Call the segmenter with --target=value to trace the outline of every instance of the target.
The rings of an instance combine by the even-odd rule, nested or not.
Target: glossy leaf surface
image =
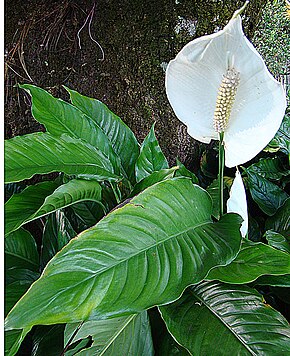
[[[133,314],[156,305],[166,303],[178,298],[186,286],[201,281],[212,267],[229,263],[237,255],[241,241],[240,229],[241,219],[237,214],[226,214],[216,223],[211,221],[212,205],[210,197],[203,189],[192,184],[190,180],[185,178],[176,178],[158,183],[147,189],[124,206],[107,215],[94,227],[82,233],[59,252],[48,264],[41,277],[29,290],[7,317],[7,328],[21,328],[44,323],[48,324],[80,321],[89,318],[102,318],[116,315]]]
[[[261,243],[254,243],[248,240],[244,240],[242,247],[235,260],[226,266],[220,266],[211,270],[206,278],[212,280],[219,280],[223,282],[235,284],[242,284],[251,282],[261,275],[281,275],[290,273],[290,255],[286,253],[273,248],[271,246]]]
[[[114,172],[114,168],[106,156],[99,150],[79,139],[72,138],[66,135],[56,138],[46,133],[34,133],[32,134],[15,137],[5,142],[5,182],[14,182],[23,180],[31,177],[36,174],[43,174],[53,172],[63,172],[70,175],[93,175],[97,179],[101,180],[108,179],[117,179],[118,177]]]
[[[281,234],[271,230],[267,230],[265,234],[265,238],[266,238],[270,246],[285,252],[289,254],[289,259],[290,257],[290,236],[289,238],[286,234],[286,237]]]
[[[26,223],[53,212],[60,209],[85,200],[100,201],[101,199],[101,187],[99,183],[95,181],[81,180],[74,180],[62,185],[49,193],[49,187],[57,187],[56,183],[48,182],[41,183],[35,186],[30,186],[18,195],[14,195],[6,204],[5,216],[7,233],[16,229]]]
[[[289,230],[290,226],[290,198],[288,198],[285,202],[277,211],[274,216],[267,218],[265,226],[267,230],[271,229],[277,232],[281,232]]]
[[[66,88],[70,95],[71,102],[78,108],[99,125],[107,136],[112,145],[113,149],[120,158],[123,167],[127,173],[130,180],[134,181],[134,168],[136,160],[139,154],[139,145],[132,131],[120,118],[109,110],[107,106],[98,100],[84,96],[73,90]]]
[[[287,193],[275,184],[264,178],[258,174],[251,171],[247,169],[248,183],[249,189],[253,199],[264,213],[271,216],[275,214],[276,212],[283,204],[287,199],[289,197]]]
[[[281,179],[284,176],[289,175],[290,171],[285,169],[283,166],[281,161],[277,158],[264,158],[266,159],[261,159],[256,163],[247,168],[247,171],[250,171],[258,174],[264,178],[268,179],[277,180]]]
[[[137,183],[143,179],[148,176],[155,171],[158,171],[162,169],[168,169],[168,163],[160,147],[155,135],[154,130],[154,124],[149,133],[146,137],[141,145],[140,154],[136,162],[136,166],[135,170]]]
[[[29,92],[32,98],[32,114],[37,121],[43,124],[48,132],[54,136],[61,136],[63,133],[75,138],[80,138],[94,147],[98,148],[108,158],[116,170],[119,165],[119,161],[107,136],[103,131],[96,123],[96,122],[86,115],[76,107],[60,99],[55,98],[46,91],[33,85],[26,84],[19,86]]]
[[[131,315],[119,318],[108,319],[106,320],[88,321],[83,324],[72,341],[72,343],[91,336],[93,340],[93,342],[91,346],[76,353],[76,355],[97,356],[103,355],[108,356],[126,355],[131,356],[153,356],[154,354],[149,321],[146,310],[140,314]],[[67,324],[65,332],[65,345],[67,343],[79,324]]]
[[[257,292],[249,287],[224,284],[217,282],[203,282],[195,287],[191,287],[177,302],[160,308],[164,320],[170,332],[180,344],[187,348],[192,355],[224,355],[225,350],[227,355],[286,355],[289,350],[290,342],[290,330],[288,322],[281,314],[265,303],[262,296]]]

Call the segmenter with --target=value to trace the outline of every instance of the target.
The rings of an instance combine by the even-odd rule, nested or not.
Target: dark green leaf
[[[5,182],[11,182],[20,181],[31,177],[36,174],[43,174],[53,172],[63,172],[70,175],[93,175],[96,179],[103,180],[114,180],[120,178],[114,173],[114,169],[107,157],[99,150],[79,139],[72,138],[66,135],[56,138],[46,133],[35,133],[27,135],[15,137],[5,142]]]
[[[265,234],[265,238],[266,238],[270,246],[271,246],[282,251],[286,252],[290,254],[290,244],[289,241],[290,238],[288,239],[284,236],[281,234],[271,230],[267,230]],[[289,259],[290,257],[290,255],[289,254]]]
[[[138,183],[135,185],[133,190],[130,196],[134,196],[136,195],[147,188],[161,181],[166,179],[173,178],[173,177],[175,173],[178,169],[178,167],[172,167],[174,168],[166,169],[162,169],[159,171],[151,173],[151,174],[143,179]]]
[[[35,330],[33,334],[33,349],[31,355],[34,356],[56,356],[61,354],[63,350],[64,346],[63,338],[65,325],[54,325],[52,326],[38,326]]]
[[[127,173],[130,180],[134,183],[135,177],[134,169],[136,160],[139,154],[139,145],[133,133],[127,125],[117,116],[108,109],[107,106],[98,100],[81,95],[75,91],[65,87],[68,92],[69,92],[72,103],[98,124],[102,129],[109,139],[115,152],[120,158],[123,167]]]
[[[104,355],[107,356],[123,355],[134,356],[149,356],[154,355],[150,326],[146,310],[140,314],[123,317],[104,320],[88,321],[83,324],[72,341],[72,343],[91,336],[93,341],[92,345],[90,347],[78,352],[77,355],[96,356]],[[78,324],[68,324],[65,331],[65,343],[66,345],[78,326]]]
[[[219,202],[220,198],[219,189],[219,180],[217,179],[215,179],[206,189],[210,196],[211,196],[213,203],[213,215],[215,218],[219,218],[220,212]]]
[[[258,278],[252,283],[255,285],[266,285],[284,287],[290,287],[290,274],[286,274],[288,275],[277,276],[265,275]]]
[[[27,231],[23,229],[20,229],[16,231],[9,234],[5,241],[5,269],[14,268],[29,269],[33,271],[38,271],[39,265],[39,256],[37,251],[37,247],[34,239],[31,234]]]
[[[249,170],[246,170],[248,178],[248,183],[249,189],[253,199],[258,205],[263,212],[268,215],[274,215],[276,212],[283,204],[287,199],[289,197],[288,194],[276,185],[259,175]]]
[[[158,347],[156,351],[156,356],[189,356],[190,354],[187,350],[178,344],[168,332],[162,336],[158,343]]]
[[[155,135],[154,130],[154,124],[149,133],[146,137],[143,142],[140,150],[140,154],[136,162],[135,173],[136,171],[136,179],[138,183],[143,179],[148,176],[155,171],[158,171],[162,169],[168,169],[168,163],[163,153],[162,152]]]
[[[251,282],[262,275],[281,275],[290,273],[290,255],[262,243],[255,243],[248,240],[244,240],[240,251],[234,261],[227,265],[214,268],[210,271],[206,279],[213,280],[219,280],[223,282],[235,284],[242,284]]]
[[[265,303],[262,296],[253,289],[246,286],[241,286],[222,284],[218,282],[203,282],[195,287],[191,287],[177,302],[160,308],[164,320],[170,332],[178,342],[188,349],[192,355],[215,355],[219,354],[236,355],[286,355],[289,350],[290,342],[290,329],[287,320],[278,312]]]
[[[97,201],[101,201],[101,187],[99,183],[95,181],[81,180],[75,180],[77,179],[69,181],[68,183],[62,185],[53,191],[51,190],[57,187],[56,183],[48,182],[44,182],[34,186],[29,187],[19,194],[13,196],[5,205],[6,209],[5,208],[6,234],[14,230],[26,223],[53,212],[79,202],[87,200]]]
[[[87,116],[81,111],[74,106],[60,99],[56,99],[50,94],[44,90],[33,85],[26,84],[19,86],[25,90],[32,96],[32,113],[35,119],[44,125],[48,132],[55,136],[61,136],[63,133],[75,138],[80,138],[91,145],[99,149],[109,160],[116,171],[117,171],[120,163],[107,136],[103,131],[96,123],[96,122]]]
[[[267,158],[261,159],[256,163],[252,164],[251,166],[247,168],[247,171],[250,171],[254,173],[258,174],[264,178],[268,179],[277,180],[281,179],[284,176],[289,175],[290,171],[284,168],[280,159],[276,157],[277,158]]]
[[[43,233],[42,245],[41,250],[41,266],[43,269],[50,259],[70,241],[76,234],[72,227],[70,223],[62,211],[58,211],[49,216],[46,222],[45,227]]]
[[[277,232],[281,232],[289,230],[290,224],[290,198],[288,198],[284,203],[278,210],[275,215],[267,219],[265,226],[266,230],[271,230],[271,229]]]
[[[226,214],[216,223],[211,221],[212,203],[208,193],[185,178],[176,178],[157,183],[134,198],[126,205],[110,213],[94,227],[82,233],[59,252],[48,264],[41,277],[29,290],[7,317],[7,329],[45,323],[48,324],[80,321],[89,318],[102,318],[136,313],[156,305],[169,302],[178,298],[186,286],[201,281],[212,267],[229,263],[237,255],[241,241],[240,229],[241,219],[237,214]]]

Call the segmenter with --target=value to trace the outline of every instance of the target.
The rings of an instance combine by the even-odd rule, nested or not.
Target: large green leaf
[[[138,183],[143,179],[148,176],[155,171],[158,171],[162,169],[168,169],[168,163],[163,153],[162,152],[155,135],[154,130],[154,124],[149,133],[146,137],[143,142],[140,150],[140,154],[136,162],[135,173],[136,171],[136,179]]]
[[[42,241],[41,252],[41,267],[44,268],[48,261],[60,250],[74,237],[76,236],[76,232],[73,229],[69,221],[63,212],[59,210],[52,214],[48,217],[44,228]]]
[[[251,282],[260,276],[265,275],[282,275],[290,273],[290,255],[262,243],[254,243],[248,240],[244,240],[242,247],[236,258],[229,264],[225,266],[220,266],[211,270],[206,278],[210,280],[219,280],[223,282],[235,284],[242,284]]]
[[[139,153],[139,145],[133,133],[130,129],[118,116],[111,112],[105,104],[95,99],[84,96],[75,91],[65,87],[68,92],[69,92],[72,103],[100,126],[109,139],[115,152],[120,158],[122,165],[131,181],[135,181],[134,174],[135,163]]]
[[[32,96],[32,114],[37,121],[43,124],[48,132],[55,136],[61,136],[63,133],[75,138],[80,138],[91,145],[99,149],[108,158],[116,171],[120,163],[107,136],[94,120],[91,119],[76,107],[60,99],[55,98],[46,91],[33,85],[27,84],[19,86],[25,90]]]
[[[154,355],[153,345],[151,335],[151,330],[146,310],[144,312],[119,318],[115,318],[104,320],[94,320],[85,322],[71,341],[72,343],[91,336],[93,340],[93,342],[91,346],[76,353],[76,355],[97,356],[105,355],[106,356],[117,356],[121,355],[136,356],[149,356]],[[65,344],[67,344],[74,332],[78,326],[78,324],[67,324],[65,331]]]
[[[81,180],[74,179],[52,191],[53,187],[57,187],[56,183],[48,182],[44,182],[34,186],[30,186],[20,193],[13,195],[5,205],[5,226],[6,234],[18,228],[24,224],[60,209],[85,200],[100,201],[101,199],[101,187],[99,183],[95,181]]]
[[[252,170],[246,170],[248,178],[248,184],[251,195],[253,199],[264,213],[271,216],[275,214],[278,209],[282,206],[289,196],[286,192],[276,185],[264,178],[260,175],[251,171]]]
[[[119,179],[119,177],[115,174],[113,166],[105,155],[99,150],[79,139],[72,138],[66,135],[56,138],[47,133],[35,133],[27,135],[15,137],[9,140],[5,141],[5,182],[14,182],[23,180],[31,177],[36,174],[43,174],[53,172],[63,172],[72,175],[80,175],[78,176],[93,175],[96,179],[103,180]]]
[[[235,214],[226,214],[216,224],[211,220],[212,206],[211,198],[205,191],[185,177],[160,182],[147,189],[124,206],[107,215],[94,227],[82,233],[59,252],[48,264],[41,277],[8,315],[6,324],[8,329],[27,327],[43,323],[48,324],[80,321],[89,318],[103,318],[115,315],[133,314],[158,304],[166,303],[178,298],[186,286],[201,281],[212,267],[229,263],[237,255],[241,240],[240,230],[241,218]]]
[[[189,177],[192,181],[194,183],[198,184],[199,182],[197,176],[192,172],[185,167],[177,158],[176,163],[178,167],[178,171],[177,169],[175,176],[177,177],[180,176]]]
[[[164,320],[170,332],[178,342],[189,350],[192,355],[285,355],[289,352],[290,342],[290,329],[287,320],[278,312],[265,303],[262,296],[253,289],[246,286],[241,286],[222,284],[218,282],[203,282],[195,287],[191,287],[177,302],[160,308]]]

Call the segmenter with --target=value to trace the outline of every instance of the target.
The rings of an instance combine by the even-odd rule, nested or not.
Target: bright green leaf
[[[99,183],[95,181],[81,180],[72,180],[67,183],[62,185],[49,193],[49,188],[58,186],[50,182],[41,183],[35,186],[30,186],[20,193],[13,196],[5,205],[6,209],[5,208],[6,234],[14,230],[26,223],[53,212],[79,202],[87,200],[97,201],[101,201],[101,187]]]
[[[242,247],[236,258],[229,264],[225,266],[220,266],[211,270],[206,278],[210,280],[217,280],[228,283],[237,284],[242,284],[251,282],[262,275],[282,275],[290,273],[290,255],[281,251],[275,249],[268,245],[261,243],[254,243],[248,240],[244,240]]]
[[[195,287],[191,287],[179,300],[172,304],[160,308],[162,316],[170,332],[178,342],[189,350],[192,355],[215,355],[219,354],[236,355],[286,355],[290,346],[290,329],[287,320],[278,312],[265,303],[263,297],[256,291],[246,286],[229,285],[216,282],[203,282]]]
[[[88,321],[83,324],[72,341],[72,343],[91,336],[93,340],[93,342],[91,346],[80,351],[75,355],[98,356],[104,355],[109,356],[125,355],[132,356],[149,356],[154,355],[153,345],[151,335],[151,330],[146,310],[142,313],[123,317],[104,320]],[[67,324],[65,331],[65,345],[67,343],[79,324]]]
[[[101,318],[136,313],[153,306],[169,302],[178,298],[186,286],[201,281],[212,267],[229,263],[237,255],[241,241],[240,229],[241,219],[237,214],[225,214],[220,221],[214,223],[211,219],[212,209],[211,199],[205,191],[185,178],[175,178],[157,183],[134,198],[126,205],[110,213],[94,227],[82,233],[59,252],[48,264],[41,277],[8,315],[6,324],[8,329],[27,327],[44,323],[49,324],[82,321],[91,318]]]
[[[177,159],[176,162],[178,167],[179,167],[175,175],[176,177],[181,176],[187,177],[191,179],[193,183],[199,184],[198,183],[198,179],[194,173],[189,170]]]
[[[114,169],[107,157],[99,150],[79,139],[72,138],[66,135],[56,138],[46,133],[35,133],[27,135],[15,137],[5,142],[5,182],[14,182],[23,180],[31,177],[36,174],[43,174],[53,172],[63,172],[70,175],[93,175],[96,179],[103,180],[114,180],[120,178],[114,173]]]
[[[83,112],[100,126],[109,139],[115,152],[120,158],[123,167],[127,173],[130,180],[134,182],[134,169],[136,160],[139,154],[139,145],[133,133],[130,129],[118,116],[111,112],[105,104],[95,99],[84,96],[75,91],[64,87],[69,93],[72,104],[74,105]]]
[[[61,136],[62,134],[66,134],[74,138],[80,138],[86,142],[100,150],[110,161],[113,167],[117,170],[120,163],[107,136],[94,120],[90,118],[74,106],[60,99],[55,98],[46,91],[33,85],[28,84],[20,85],[20,87],[26,90],[32,97],[32,114],[37,121],[43,124],[48,132],[54,136]]]
[[[134,196],[154,184],[166,179],[173,178],[173,177],[175,173],[178,169],[178,167],[173,167],[169,169],[162,169],[156,172],[151,173],[151,174],[143,179],[135,185],[133,190],[130,196]]]
[[[5,331],[5,356],[14,356],[17,352],[20,346],[26,335],[26,333],[25,331],[16,329],[18,330],[15,330]]]
[[[168,169],[168,163],[159,145],[154,132],[154,124],[149,133],[144,140],[141,146],[140,154],[136,162],[135,173],[136,171],[136,179],[138,183],[143,179],[148,176],[155,171],[158,171],[162,169]]]
[[[264,213],[271,216],[275,214],[276,212],[283,204],[287,199],[289,197],[288,194],[276,185],[264,178],[258,174],[253,172],[250,170],[246,170],[248,178],[248,185],[251,195],[253,199]]]
[[[211,196],[213,203],[213,215],[215,218],[219,218],[220,213],[219,202],[220,198],[219,189],[219,180],[217,179],[215,179],[206,189],[210,196]]]

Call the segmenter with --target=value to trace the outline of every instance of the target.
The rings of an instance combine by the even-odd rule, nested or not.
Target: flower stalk
[[[224,186],[223,182],[224,178],[225,155],[224,144],[223,140],[224,134],[222,131],[219,135],[219,174],[218,178],[219,182],[219,214],[220,218],[223,214],[224,212],[223,205],[224,207],[223,196],[223,190]]]

